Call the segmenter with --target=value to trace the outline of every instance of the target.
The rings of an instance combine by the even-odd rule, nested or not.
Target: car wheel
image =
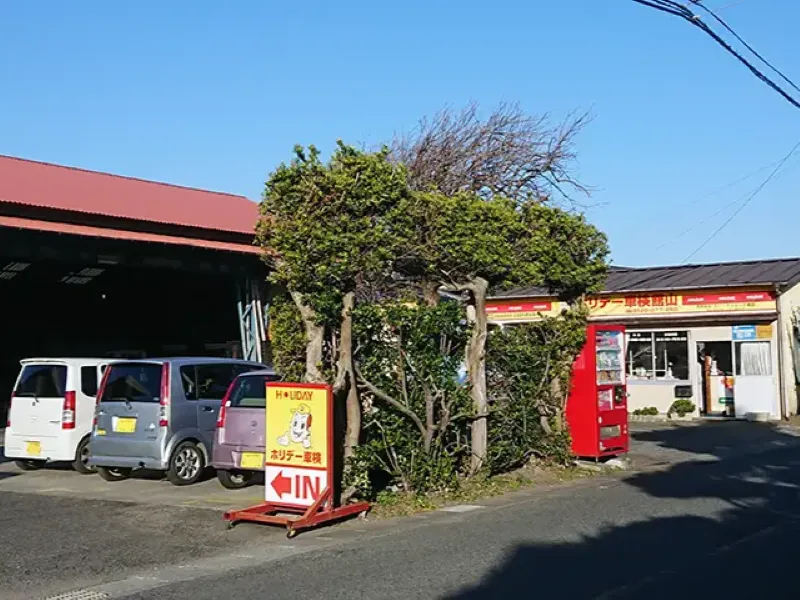
[[[24,460],[15,460],[15,463],[18,468],[24,471],[35,471],[40,469],[45,466],[45,461],[39,460]]]
[[[97,467],[97,472],[103,480],[110,482],[118,482],[129,478],[131,474],[132,470],[129,468],[105,467]]]
[[[96,468],[88,464],[89,454],[89,447],[90,437],[86,436],[80,443],[77,448],[74,462],[72,464],[73,469],[80,474],[92,474],[96,472]]]
[[[243,471],[217,470],[217,475],[218,479],[222,486],[228,489],[241,489],[250,485],[253,478],[253,472]]]
[[[178,486],[184,486],[194,484],[201,476],[205,468],[205,463],[204,456],[198,445],[190,441],[185,441],[178,445],[171,457],[167,473],[167,477],[172,484]]]

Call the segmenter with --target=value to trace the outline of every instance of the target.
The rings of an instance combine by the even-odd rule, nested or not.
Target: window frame
[[[626,331],[625,366],[626,376],[629,383],[637,384],[642,383],[673,384],[691,383],[692,379],[690,353],[690,331],[686,329],[654,329],[650,330],[644,330]],[[684,344],[687,361],[687,378],[681,378],[667,379],[663,376],[659,377],[657,368],[656,337],[668,333],[677,333],[682,339],[680,343]],[[636,374],[631,372],[628,351],[631,333],[637,336],[649,336],[650,342],[650,367],[647,378],[639,378]],[[643,342],[644,339],[633,340]],[[659,342],[665,343],[666,339]]]

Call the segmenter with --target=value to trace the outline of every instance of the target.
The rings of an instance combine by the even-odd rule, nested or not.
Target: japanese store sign
[[[741,291],[735,292],[717,291],[715,292],[617,294],[594,296],[587,299],[587,304],[590,311],[590,318],[653,316],[666,316],[705,313],[767,312],[776,311],[777,305],[774,293],[767,291]],[[512,302],[507,301],[490,301],[487,307],[487,316],[491,322],[509,322],[532,321],[548,316],[557,316],[565,306],[557,300],[545,300],[539,301],[529,300]]]
[[[562,302],[546,300],[547,301],[529,301],[519,302],[515,301],[507,302],[492,302],[488,303],[486,310],[489,321],[529,321],[548,316],[552,317],[556,316],[560,313],[562,306]]]
[[[714,292],[692,293],[653,293],[630,295],[613,295],[592,297],[587,300],[591,317],[687,314],[759,311],[776,311],[776,301],[772,292],[762,291],[752,292]]]
[[[265,496],[267,501],[274,504],[301,507],[311,506],[328,486],[332,464],[332,406],[330,386],[322,384],[271,383],[266,388]]]

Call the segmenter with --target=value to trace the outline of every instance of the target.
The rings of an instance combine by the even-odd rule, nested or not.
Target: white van
[[[5,456],[16,461],[18,468],[28,471],[39,469],[49,462],[60,461],[71,462],[74,469],[81,474],[93,473],[95,469],[88,465],[88,446],[92,429],[97,392],[102,374],[110,359],[88,359],[76,358],[62,359],[38,358],[21,361],[21,369],[12,394],[5,434]]]

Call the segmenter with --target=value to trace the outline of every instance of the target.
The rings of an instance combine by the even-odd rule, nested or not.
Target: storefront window
[[[767,376],[771,375],[771,367],[770,346],[770,342],[740,342],[736,344],[736,376]]]
[[[644,380],[653,378],[653,342],[651,333],[645,333],[633,332],[628,335],[626,360],[628,376],[633,379],[642,379]]]
[[[689,380],[688,336],[686,331],[669,331],[665,332],[629,332],[628,337],[628,344],[626,358],[628,377],[634,380],[678,380],[685,381]]]

